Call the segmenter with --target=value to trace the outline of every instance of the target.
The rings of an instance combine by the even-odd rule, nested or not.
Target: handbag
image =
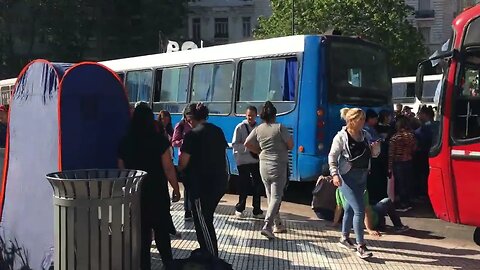
[[[335,197],[337,187],[332,183],[332,176],[320,176],[317,182],[315,187],[312,192],[313,197],[311,206],[313,210],[320,209],[326,209],[334,211],[336,207],[336,195]]]

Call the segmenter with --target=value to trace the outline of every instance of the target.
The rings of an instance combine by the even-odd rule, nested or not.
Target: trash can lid
[[[125,180],[135,178],[143,178],[148,174],[144,171],[139,170],[119,169],[85,169],[83,170],[68,170],[50,173],[46,175],[47,180],[60,181],[93,181],[91,180],[100,181],[106,181]]]

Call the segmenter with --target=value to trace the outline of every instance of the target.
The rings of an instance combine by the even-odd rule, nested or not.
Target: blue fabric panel
[[[62,170],[97,168],[117,168],[117,152],[119,142],[126,132],[129,120],[129,105],[122,85],[107,69],[98,65],[85,63],[74,67],[67,73],[62,81],[60,103],[60,117]]]
[[[289,58],[286,63],[285,72],[285,84],[283,96],[283,101],[294,101],[295,99],[295,89],[296,83],[298,76],[298,68],[297,59],[295,58]]]

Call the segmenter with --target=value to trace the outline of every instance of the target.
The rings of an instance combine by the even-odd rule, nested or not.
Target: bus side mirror
[[[415,92],[417,99],[422,100],[423,92],[424,77],[425,69],[425,62],[423,62],[419,64],[416,75]]]

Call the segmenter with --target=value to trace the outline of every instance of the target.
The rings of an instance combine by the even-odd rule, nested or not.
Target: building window
[[[201,40],[201,27],[200,18],[194,18],[192,21],[192,36],[194,41],[198,41]]]
[[[217,38],[228,38],[229,34],[228,29],[228,18],[215,18],[215,33],[214,37]]]
[[[432,0],[419,0],[418,3],[418,10],[429,10],[431,9],[431,5],[430,1]]]
[[[242,18],[243,32],[243,37],[251,37],[251,18],[249,17],[244,17]]]
[[[430,36],[431,28],[429,27],[419,27],[418,30],[422,36],[425,43],[428,44],[430,43]]]

